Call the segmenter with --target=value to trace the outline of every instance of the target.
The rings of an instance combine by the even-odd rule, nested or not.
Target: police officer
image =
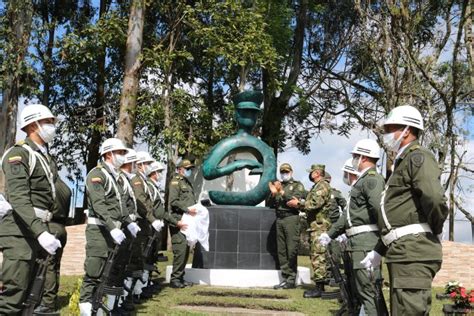
[[[132,272],[135,269],[142,270],[141,252],[138,257],[134,257],[132,262],[132,254],[135,254],[133,250],[137,246],[137,236],[141,233],[141,229],[137,223],[138,216],[137,207],[137,201],[131,185],[131,180],[134,176],[136,172],[136,162],[138,159],[136,151],[132,149],[128,149],[124,162],[120,168],[119,177],[117,182],[119,186],[119,191],[122,197],[122,201],[124,206],[124,216],[128,216],[131,223],[135,223],[131,227],[131,231],[125,231],[127,238],[123,243],[116,259],[117,262],[115,266],[114,273],[116,277],[116,284],[124,283],[127,293],[126,297],[121,305],[121,309],[125,311],[134,311],[134,306],[132,296],[133,284]]]
[[[423,129],[423,119],[419,111],[411,106],[400,106],[393,109],[388,115],[383,125],[385,131],[384,142],[387,148],[397,154],[393,166],[393,172],[388,180],[381,197],[382,201],[378,223],[382,236],[375,249],[368,254],[361,263],[368,268],[374,268],[380,265],[381,255],[385,255],[390,279],[391,315],[428,315],[431,308],[431,286],[433,278],[441,266],[442,258],[442,247],[437,235],[442,233],[443,225],[448,213],[444,191],[440,183],[441,170],[433,154],[419,144],[418,139],[420,133]]]
[[[189,160],[183,159],[177,166],[176,173],[172,179],[169,186],[169,209],[175,220],[180,221],[184,212],[194,216],[198,212],[194,206],[197,202],[196,196],[192,185],[189,179],[191,177],[194,166]],[[184,288],[193,284],[184,280],[185,266],[189,256],[189,247],[185,235],[181,232],[179,228],[171,224],[170,229],[173,254],[173,270],[171,275],[170,286],[173,288]]]
[[[135,175],[132,179],[132,187],[137,200],[137,206],[139,215],[144,219],[139,221],[139,223],[143,233],[139,235],[140,251],[141,256],[147,241],[153,234],[153,230],[160,231],[164,225],[163,221],[156,219],[153,215],[153,209],[154,203],[152,194],[153,194],[150,184],[147,178],[151,164],[155,161],[148,152],[140,151],[137,154],[137,171]],[[155,270],[154,263],[144,258],[143,263],[143,269],[142,276],[138,281],[134,290],[134,294],[139,295],[140,298],[151,298],[155,291],[151,288],[146,288],[149,283],[150,274]]]
[[[310,236],[311,247],[310,252],[310,256],[313,272],[312,278],[316,285],[314,289],[303,292],[305,298],[313,298],[320,297],[324,289],[324,285],[327,277],[326,264],[326,249],[318,241],[318,237],[330,227],[329,214],[331,189],[328,183],[324,180],[325,174],[325,165],[319,164],[313,164],[308,171],[310,179],[314,184],[307,196],[305,200],[294,198],[287,203],[288,206],[293,207],[300,206],[298,207],[303,208],[306,213]]]
[[[373,284],[375,280],[381,277],[380,270],[377,266],[370,274],[360,262],[364,258],[367,253],[373,249],[379,240],[379,232],[377,224],[377,219],[380,209],[380,198],[384,185],[384,178],[376,171],[376,163],[380,156],[380,148],[375,140],[368,139],[364,139],[357,142],[352,151],[352,167],[359,172],[358,178],[353,185],[350,193],[349,202],[349,206],[346,211],[346,216],[339,219],[329,230],[327,234],[325,233],[320,236],[321,245],[325,245],[338,236],[344,234],[347,236],[347,251],[349,251],[352,261],[352,271],[356,287],[356,294],[359,301],[364,306],[364,310],[367,315],[378,315],[375,301],[376,293]]]
[[[276,223],[278,256],[280,267],[283,279],[281,283],[274,286],[274,289],[286,289],[295,288],[297,269],[297,259],[300,236],[300,220],[298,207],[289,207],[286,203],[294,197],[300,199],[305,197],[306,192],[302,183],[293,179],[293,170],[290,164],[285,163],[280,166],[280,173],[281,181],[269,182],[271,194],[269,201],[269,205],[275,208],[277,218]]]
[[[52,212],[55,208],[56,191],[54,180],[58,177],[53,160],[49,154],[47,145],[52,141],[55,135],[55,125],[56,119],[48,108],[39,104],[25,106],[20,116],[20,127],[27,135],[26,139],[19,142],[5,152],[2,161],[2,168],[5,176],[6,197],[13,209],[8,211],[0,221],[0,249],[3,253],[2,278],[4,291],[0,296],[0,315],[15,315],[22,310],[22,305],[27,297],[28,291],[38,252],[42,250],[52,254],[56,253],[61,244],[50,232],[47,223],[52,219]]]
[[[93,295],[100,282],[100,278],[108,256],[109,252],[117,243],[119,245],[127,238],[121,228],[126,226],[128,230],[132,233],[136,230],[136,224],[131,221],[126,210],[125,210],[117,181],[119,176],[118,171],[125,161],[125,156],[128,150],[120,139],[114,138],[109,138],[103,142],[100,149],[100,153],[102,158],[102,162],[88,173],[86,180],[86,190],[88,202],[88,218],[86,230],[86,257],[84,265],[85,272],[80,293],[80,304],[79,304],[81,315],[91,315]]]
[[[342,195],[341,191],[332,186],[331,187],[330,207],[329,214],[329,219],[332,225],[337,222],[337,221],[343,214],[347,204],[346,200]],[[341,257],[341,250],[342,252],[341,246],[339,242],[335,240],[330,242],[328,246],[336,262],[341,262],[342,258]],[[331,175],[326,171],[325,180],[330,184],[332,179]]]
[[[35,308],[34,312],[36,315],[47,314],[57,314],[57,302],[60,279],[60,264],[63,252],[63,248],[59,248],[51,260],[47,261],[47,268],[45,276],[45,281],[42,299],[39,306]],[[57,237],[60,241],[62,246],[65,247],[67,240],[67,233],[65,227],[67,218],[69,214],[69,210],[71,202],[71,197],[72,193],[69,187],[62,181],[60,177],[57,177],[55,181],[56,196],[55,205],[52,218],[48,225],[49,231]]]

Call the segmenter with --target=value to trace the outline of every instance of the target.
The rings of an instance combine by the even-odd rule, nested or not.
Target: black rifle
[[[330,261],[331,269],[334,279],[335,283],[339,285],[342,302],[342,305],[340,309],[335,315],[345,315],[343,314],[352,315],[356,315],[356,310],[354,302],[354,298],[352,297],[351,286],[349,279],[348,272],[345,267],[346,276],[342,275],[339,268],[339,263],[335,259],[333,255],[330,247],[327,247],[327,255]]]
[[[45,259],[37,259],[36,261],[37,265],[37,269],[35,278],[31,286],[30,291],[26,300],[23,304],[24,307],[22,312],[22,316],[27,316],[32,315],[35,308],[38,303],[40,303],[43,294],[45,281],[45,277],[47,269],[48,264],[52,259],[54,255],[48,254]]]
[[[142,255],[144,259],[150,258],[151,255],[154,248],[154,245],[156,241],[160,237],[161,233],[161,231],[159,232],[152,228],[154,232],[153,235],[148,237],[147,243],[143,251],[143,253]]]
[[[109,254],[104,268],[99,281],[100,282],[94,294],[92,302],[92,315],[97,315],[98,309],[103,309],[109,315],[111,311],[103,302],[103,298],[107,291],[109,282],[111,279],[111,275],[113,271],[113,267],[121,245],[116,244],[112,251]],[[120,292],[116,293],[119,295],[123,292],[122,288],[119,288]]]
[[[387,316],[389,315],[387,305],[386,305],[382,290],[383,286],[383,278],[379,278],[374,281],[375,298],[375,302],[377,313],[378,316]]]

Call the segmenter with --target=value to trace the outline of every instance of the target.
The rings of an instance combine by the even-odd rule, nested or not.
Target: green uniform
[[[308,231],[310,234],[310,258],[313,271],[312,280],[316,282],[324,282],[327,276],[326,257],[326,248],[320,244],[318,239],[321,234],[329,229],[330,223],[328,216],[329,214],[331,189],[329,183],[322,179],[315,183],[308,194],[304,203],[304,209],[307,215]]]
[[[54,201],[53,192],[54,180],[57,176],[56,169],[51,157],[41,151],[31,139],[27,138],[11,148],[4,156],[2,162],[2,168],[5,175],[6,198],[12,206],[13,210],[0,221],[0,248],[3,253],[2,278],[4,291],[0,297],[0,315],[14,315],[20,312],[27,295],[38,250],[42,249],[37,241],[37,237],[48,229],[47,224],[36,215],[35,208],[45,211],[54,211]],[[34,167],[31,154],[36,157]],[[34,153],[33,155],[25,146],[29,147]]]
[[[331,187],[331,195],[330,202],[329,219],[331,224],[335,224],[340,217],[344,214],[347,204],[346,200],[342,195],[341,191]],[[342,251],[340,243],[334,240],[332,240],[328,246],[336,262],[342,262]]]
[[[181,220],[183,214],[188,212],[188,207],[189,207],[197,203],[197,201],[193,187],[188,179],[178,174],[176,174],[171,180],[169,188],[169,210],[171,211],[171,215],[176,221],[176,222]],[[184,277],[184,271],[189,255],[189,247],[187,243],[185,235],[181,233],[179,228],[175,225],[171,224],[170,229],[173,252],[173,270],[171,276],[171,282],[175,281],[182,282]]]
[[[109,253],[115,245],[109,232],[116,228],[121,228],[132,222],[123,206],[123,202],[119,191],[119,187],[116,180],[118,175],[113,172],[109,164],[103,163],[91,170],[87,176],[86,181],[86,190],[88,202],[88,224],[86,228],[86,257],[84,265],[85,273],[80,293],[80,303],[92,302],[94,291],[98,284]]]
[[[146,245],[148,238],[152,236],[154,231],[151,225],[156,219],[153,215],[153,208],[154,204],[153,197],[153,192],[149,182],[144,174],[140,172],[136,172],[138,173],[132,178],[132,184],[133,190],[137,200],[137,207],[138,213],[141,218],[137,221],[141,229],[137,237],[138,241],[140,245],[140,256],[142,256],[144,248]],[[138,250],[135,250],[134,256],[138,256]],[[153,262],[149,262],[149,259],[146,263],[147,265],[155,263]]]
[[[58,177],[55,182],[56,193],[55,206],[52,220],[48,224],[49,230],[51,234],[55,235],[57,239],[61,242],[62,248],[58,248],[55,255],[53,256],[52,260],[48,261],[48,266],[45,277],[45,282],[41,305],[48,307],[54,310],[57,308],[57,294],[59,289],[60,279],[60,264],[64,248],[67,242],[67,234],[65,226],[68,215],[71,202],[71,196],[72,194],[70,188]]]
[[[328,232],[329,237],[334,238],[341,234],[345,233],[348,238],[347,245],[347,249],[352,259],[352,265],[357,297],[360,303],[364,305],[364,310],[367,315],[377,315],[375,300],[374,282],[376,278],[380,278],[380,269],[376,268],[370,278],[368,272],[360,263],[369,251],[373,250],[379,239],[379,234],[377,226],[377,218],[380,211],[380,202],[381,196],[384,186],[384,180],[374,167],[363,172],[351,188],[349,205],[345,213],[346,217],[341,217],[331,228]],[[356,232],[356,230],[368,230],[364,232]]]
[[[431,307],[431,284],[435,275],[440,268],[442,260],[442,246],[436,235],[442,232],[443,225],[448,213],[444,191],[440,183],[440,176],[441,172],[433,154],[414,141],[404,149],[395,161],[394,170],[386,185],[382,200],[381,216],[378,217],[378,224],[384,243],[379,242],[375,249],[378,253],[385,255],[390,277],[391,309],[391,315],[428,315]],[[427,225],[432,232],[411,233],[387,243],[388,234],[391,230],[405,226],[420,223]]]
[[[289,283],[294,284],[296,280],[297,268],[297,259],[300,236],[300,229],[299,208],[291,208],[286,205],[288,201],[295,197],[299,199],[304,198],[306,194],[305,188],[302,183],[291,178],[289,181],[281,181],[283,194],[278,193],[276,196],[270,198],[269,205],[275,208],[277,218],[276,222],[277,238],[277,244],[278,256],[282,277]]]

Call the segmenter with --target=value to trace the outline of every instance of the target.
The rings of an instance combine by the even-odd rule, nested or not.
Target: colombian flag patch
[[[22,157],[20,156],[11,156],[13,157],[9,157],[8,162],[11,163],[18,163],[22,161]]]
[[[95,177],[91,179],[91,182],[94,183],[101,183],[102,181],[102,179],[98,177]]]
[[[137,182],[132,183],[135,185],[141,185],[142,184],[141,181],[137,181]]]

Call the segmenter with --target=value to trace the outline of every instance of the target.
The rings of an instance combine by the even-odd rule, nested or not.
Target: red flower
[[[452,298],[456,297],[457,293],[456,292],[452,292],[449,294],[451,298]]]

